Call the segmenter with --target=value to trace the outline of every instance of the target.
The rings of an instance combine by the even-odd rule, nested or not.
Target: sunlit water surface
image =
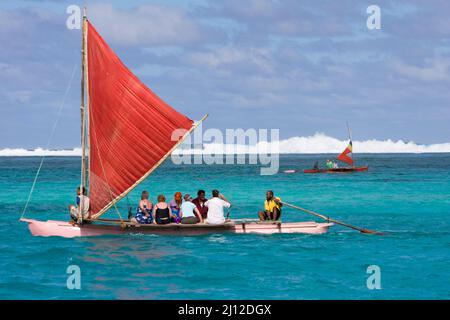
[[[263,203],[265,190],[272,189],[284,200],[323,213],[352,224],[387,232],[386,236],[367,236],[336,225],[328,234],[315,236],[279,234],[267,236],[253,235],[216,234],[192,237],[178,237],[143,235],[131,235],[73,239],[32,237],[24,223],[18,222],[31,186],[40,158],[0,157],[0,298],[9,299],[300,299],[450,299],[450,154],[424,155],[358,155],[357,162],[371,165],[368,173],[307,175],[302,173],[261,176],[258,166],[232,165],[175,166],[168,161],[130,195],[129,201],[135,205],[142,190],[147,188],[153,200],[159,192],[171,196],[176,191],[195,193],[198,188],[221,190],[235,205],[230,215],[235,218],[255,218]],[[27,218],[67,220],[67,205],[74,200],[73,192],[79,182],[79,158],[47,158],[26,214]],[[309,168],[316,159],[322,161],[328,157],[323,155],[290,155],[281,157],[281,170]],[[68,290],[66,283],[68,275],[66,271],[71,264],[81,267],[81,290]],[[381,268],[381,290],[367,289],[367,268],[372,264]],[[316,218],[285,208],[282,221],[310,221]],[[126,216],[127,200],[123,200],[119,207]],[[108,216],[116,217],[113,209]]]

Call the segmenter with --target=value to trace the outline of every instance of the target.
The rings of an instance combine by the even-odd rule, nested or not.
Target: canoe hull
[[[368,166],[364,166],[362,167],[340,168],[326,169],[307,169],[302,172],[306,173],[344,173],[357,172],[361,172],[368,171]]]
[[[229,222],[219,225],[208,225],[204,224],[194,225],[179,225],[175,224],[165,225],[142,225],[138,226],[129,224],[124,228],[119,225],[97,224],[86,224],[82,226],[74,225],[68,222],[50,220],[46,221],[41,221],[29,219],[20,220],[27,223],[32,236],[42,236],[46,237],[55,236],[69,238],[98,236],[107,235],[136,234],[177,235],[186,236],[219,233],[233,233],[244,234],[248,233],[263,234],[288,233],[319,234],[325,234],[333,223],[300,222],[291,222],[287,223],[275,222],[251,222],[239,223]]]

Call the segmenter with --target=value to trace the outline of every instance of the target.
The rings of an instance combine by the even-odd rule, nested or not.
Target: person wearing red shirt
[[[203,219],[205,219],[207,218],[208,208],[205,204],[207,200],[205,196],[205,191],[203,190],[198,190],[197,194],[197,198],[196,198],[192,201],[196,206],[200,213]]]

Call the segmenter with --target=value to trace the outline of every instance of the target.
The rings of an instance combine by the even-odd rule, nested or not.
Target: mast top
[[[85,5],[83,8],[83,19],[87,19],[87,8]]]
[[[352,136],[350,127],[348,121],[346,121],[346,123],[348,131],[349,140],[352,141]]]

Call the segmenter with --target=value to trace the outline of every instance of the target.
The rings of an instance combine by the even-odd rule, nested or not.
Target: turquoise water
[[[25,224],[18,221],[30,189],[40,158],[0,157],[0,299],[241,299],[450,299],[450,154],[424,154],[419,155],[358,155],[358,163],[371,165],[368,173],[327,175],[280,174],[260,177],[258,166],[230,165],[176,166],[168,162],[160,168],[130,196],[130,201],[136,203],[140,190],[149,189],[153,201],[158,192],[171,195],[176,191],[195,193],[199,187],[206,189],[219,188],[235,205],[230,215],[235,218],[255,218],[257,210],[261,208],[265,190],[271,188],[284,200],[356,225],[387,232],[386,236],[368,236],[335,225],[327,235],[212,235],[192,237],[174,237],[143,235],[130,235],[72,239],[32,237]],[[67,157],[47,158],[25,217],[43,219],[67,219],[67,205],[74,200],[73,192],[79,181],[79,159]],[[309,168],[316,159],[325,160],[326,155],[290,155],[281,157],[281,170]],[[81,267],[81,290],[69,290],[66,285],[67,275],[66,270],[71,264]],[[369,290],[366,285],[368,265],[379,265],[381,272],[381,290]],[[315,218],[288,208],[283,211],[283,221],[309,221]],[[126,201],[121,201],[122,214],[126,215]],[[115,217],[113,210],[108,216]]]

